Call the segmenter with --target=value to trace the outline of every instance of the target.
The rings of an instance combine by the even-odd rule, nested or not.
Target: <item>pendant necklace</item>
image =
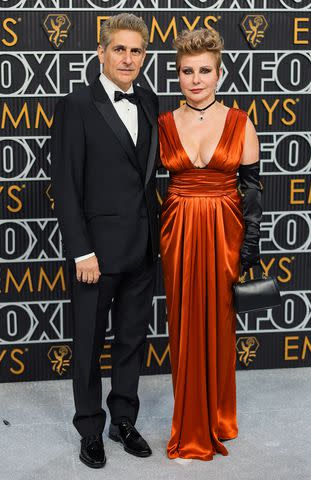
[[[201,113],[200,114],[199,120],[202,121],[204,117],[203,117],[206,110],[212,106],[216,101],[216,99],[215,98],[213,102],[212,102],[204,108],[198,108],[191,106],[186,100],[186,105],[190,108]]]

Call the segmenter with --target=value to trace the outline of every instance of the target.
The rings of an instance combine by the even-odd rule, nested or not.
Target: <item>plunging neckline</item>
[[[214,158],[219,148],[225,132],[227,126],[229,115],[233,107],[229,107],[228,111],[227,111],[224,125],[220,138],[210,159],[208,163],[203,167],[196,167],[192,161],[191,162],[190,158],[182,144],[176,124],[174,116],[173,111],[170,111],[171,116],[177,138],[180,146],[184,152],[187,159],[192,168],[198,170],[203,170],[207,168],[210,165]]]

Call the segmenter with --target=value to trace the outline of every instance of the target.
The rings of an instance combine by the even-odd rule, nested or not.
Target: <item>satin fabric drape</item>
[[[238,279],[240,249],[244,233],[241,200],[236,187],[236,175],[244,145],[244,136],[247,114],[243,111],[231,108],[228,112],[221,137],[207,168],[194,168],[181,143],[172,112],[163,113],[159,118],[160,152],[163,166],[170,171],[171,179],[162,212],[161,251],[167,300],[171,362],[175,403],[172,422],[171,437],[167,446],[167,453],[170,458],[176,457],[212,460],[214,453],[229,454],[221,440],[235,438],[238,433],[236,417],[235,352],[235,314],[233,306],[232,285]]]

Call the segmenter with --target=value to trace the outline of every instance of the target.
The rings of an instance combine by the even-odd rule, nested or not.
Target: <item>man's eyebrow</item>
[[[121,48],[125,50],[127,47],[125,45],[119,44],[117,45],[116,45],[112,48],[116,49]],[[137,51],[141,51],[144,49],[141,47],[131,47],[131,51],[135,50]]]

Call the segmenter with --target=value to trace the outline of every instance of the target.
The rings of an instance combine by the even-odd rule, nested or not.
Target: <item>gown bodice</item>
[[[219,141],[209,162],[205,167],[199,168],[194,166],[182,145],[176,126],[172,112],[166,112],[160,115],[159,120],[160,154],[162,164],[170,173],[171,178],[168,193],[173,193],[185,195],[210,195],[214,196],[223,195],[230,193],[236,189],[236,173],[239,166],[244,144],[244,133],[247,116],[245,111],[233,108],[230,108],[227,113],[224,127]]]

